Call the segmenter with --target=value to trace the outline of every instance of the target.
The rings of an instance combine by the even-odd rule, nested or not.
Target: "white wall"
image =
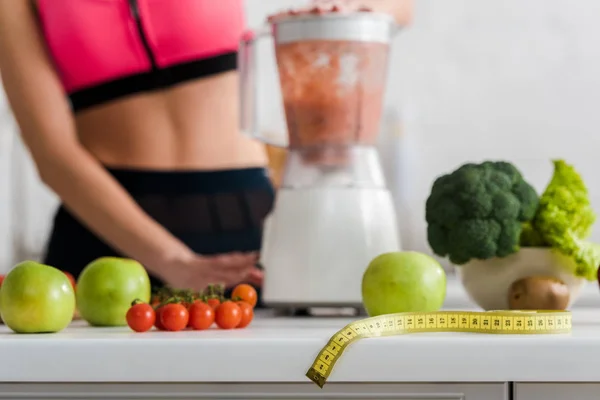
[[[5,99],[4,93],[0,91],[0,265],[0,273],[7,270],[17,262],[26,259],[39,259],[50,227],[51,215],[59,200],[50,190],[40,183],[32,161],[19,136],[16,124]]]
[[[13,170],[11,152],[13,146],[14,136],[14,125],[9,111],[2,93],[0,93],[0,125],[0,267],[3,269],[12,262],[12,248],[13,244],[12,225],[12,182],[11,175]]]
[[[398,143],[401,170],[399,181],[389,174],[391,180],[401,182],[393,189],[407,202],[409,212],[402,206],[404,241],[408,248],[427,251],[423,219],[423,205],[433,178],[466,161],[488,158],[503,158],[515,162],[538,189],[542,190],[551,173],[550,158],[562,157],[575,164],[587,180],[595,205],[600,208],[600,181],[595,174],[600,165],[594,149],[599,148],[600,105],[600,25],[596,22],[600,11],[600,2],[593,0],[527,0],[482,1],[478,0],[417,0],[415,24],[401,34],[395,43],[387,102],[389,110],[396,110],[401,117],[403,135]],[[14,135],[15,127],[4,100],[0,96],[0,271],[19,259],[37,257],[43,246],[56,198],[37,182],[32,166]],[[293,0],[248,0],[249,23],[258,27],[266,12],[297,3]],[[266,67],[261,74],[263,104],[277,98],[273,66],[267,58],[272,56],[267,43],[260,48]],[[262,110],[267,128],[281,128],[280,106]],[[594,232],[594,239],[600,241],[600,228]]]
[[[415,212],[422,214],[422,205],[432,180],[436,174],[447,171],[468,159],[501,158],[512,160],[538,189],[542,190],[551,174],[550,158],[561,157],[575,164],[588,183],[594,204],[600,212],[600,181],[595,173],[600,165],[595,151],[600,145],[600,137],[597,133],[600,117],[597,109],[600,102],[600,50],[598,43],[600,28],[596,18],[600,11],[600,2],[592,0],[527,0],[480,1],[476,0],[417,0],[417,21],[397,42],[394,67],[397,75],[390,86],[393,100],[404,112],[405,131],[418,142],[418,163],[414,167],[416,179],[411,190],[411,199]],[[422,217],[415,220],[415,246],[424,246]],[[593,236],[595,240],[600,240],[598,227]]]

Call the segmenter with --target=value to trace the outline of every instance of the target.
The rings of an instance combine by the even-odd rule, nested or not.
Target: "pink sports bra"
[[[50,54],[75,112],[136,93],[166,88],[186,81],[236,69],[238,44],[245,27],[243,0],[37,0],[37,9],[42,31]]]

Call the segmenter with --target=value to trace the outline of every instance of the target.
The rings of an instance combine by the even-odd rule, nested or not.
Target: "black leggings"
[[[259,251],[261,247],[263,222],[273,207],[274,190],[264,168],[248,168],[235,170],[200,172],[164,172],[112,169],[108,170],[148,214],[198,254],[208,255],[239,251]],[[64,206],[60,206],[55,215],[53,227],[47,246],[44,262],[48,264],[69,272],[77,277],[86,265],[97,258],[107,256],[123,257],[78,221]],[[163,282],[150,274],[152,286],[161,287]],[[259,287],[259,306],[263,306],[260,291]]]

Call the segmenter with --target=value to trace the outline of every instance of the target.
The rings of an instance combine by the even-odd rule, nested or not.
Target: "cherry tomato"
[[[210,298],[207,300],[207,304],[213,308],[215,310],[219,307],[221,303],[219,299],[217,298]]]
[[[218,326],[223,329],[233,329],[237,327],[240,323],[242,319],[242,312],[238,304],[232,301],[228,300],[219,305],[215,313],[215,321]]]
[[[5,277],[5,275],[0,275],[0,286],[1,286],[3,281]]]
[[[237,326],[236,328],[244,328],[248,326],[251,322],[253,319],[254,315],[254,311],[252,305],[244,301],[237,301],[236,303],[239,307],[241,311],[241,315],[242,315],[240,322]]]
[[[189,320],[189,312],[187,308],[181,304],[175,303],[170,303],[163,306],[160,313],[160,317],[161,323],[165,330],[172,331],[178,331],[182,330],[186,328]]]
[[[158,330],[162,330],[162,331],[166,330],[161,321],[161,314],[163,310],[164,306],[162,306],[157,308],[156,308],[155,312],[156,316],[154,325]]]
[[[188,326],[195,330],[205,330],[211,327],[215,320],[215,312],[213,308],[209,305],[205,303],[201,302],[196,302],[190,306],[189,311],[189,319]]]
[[[190,308],[196,303],[201,302],[201,300],[196,300],[191,303],[183,303],[186,308],[187,308],[189,313],[190,313],[190,317],[189,318],[187,327],[192,327],[192,317],[191,313],[192,309]],[[206,304],[205,302],[204,304]]]
[[[76,289],[76,281],[73,275],[70,273],[66,271],[63,271],[63,272],[68,278],[69,279],[74,290]]]
[[[160,299],[159,297],[155,295],[156,296],[152,296],[151,300],[151,304],[153,307],[157,307],[160,303]]]
[[[131,306],[127,312],[126,317],[127,322],[130,328],[136,332],[145,332],[151,329],[155,322],[156,318],[156,314],[153,308],[149,304],[143,303],[138,303]]]
[[[254,287],[248,284],[238,284],[234,289],[232,293],[232,298],[234,299],[241,300],[249,304],[253,307],[255,307],[257,302],[257,293]]]

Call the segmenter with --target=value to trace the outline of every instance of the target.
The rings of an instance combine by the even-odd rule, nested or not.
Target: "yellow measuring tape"
[[[349,345],[359,339],[377,337],[429,332],[460,332],[498,334],[552,334],[569,333],[571,329],[571,313],[567,311],[512,311],[503,311],[471,312],[461,311],[443,311],[427,313],[404,313],[383,315],[360,320],[350,323],[331,337],[326,346],[322,348],[311,367],[305,375],[322,389],[330,375],[335,364]]]

